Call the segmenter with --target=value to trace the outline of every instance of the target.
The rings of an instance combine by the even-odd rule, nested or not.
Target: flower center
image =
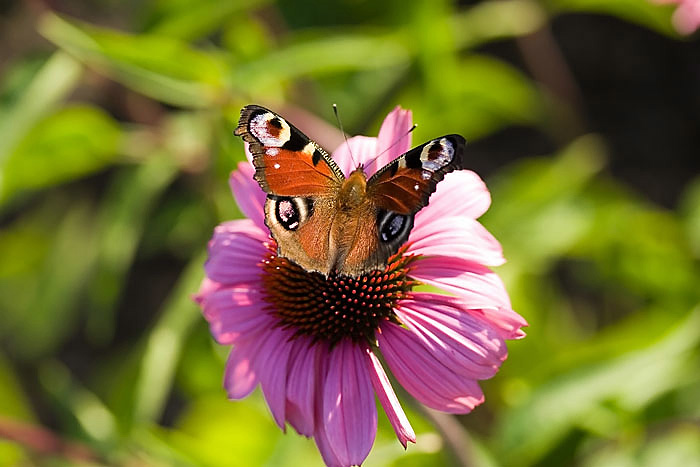
[[[404,256],[407,246],[403,247],[389,259],[385,269],[372,271],[357,277],[331,275],[327,277],[317,272],[309,272],[285,258],[277,256],[273,245],[267,245],[271,252],[262,262],[265,300],[269,305],[268,310],[278,318],[282,327],[295,330],[294,337],[309,336],[317,340],[325,340],[333,344],[347,337],[357,341],[363,339],[374,340],[374,332],[384,320],[391,320],[398,322],[393,311],[399,300],[406,297],[408,293],[417,282],[407,277],[414,257],[409,255]]]

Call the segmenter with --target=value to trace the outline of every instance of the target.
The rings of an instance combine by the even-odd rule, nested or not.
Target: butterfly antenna
[[[413,124],[413,126],[402,135],[398,138],[390,145],[367,163],[366,167],[368,167],[375,163],[379,157],[385,153],[398,144],[401,140],[407,136],[413,131],[414,131],[418,124]]]
[[[353,157],[351,152],[349,143],[341,121],[339,115],[337,107],[337,104],[334,103],[332,106],[336,119],[344,138],[345,142],[347,146],[349,155],[352,162],[353,166],[356,166],[356,164]]]

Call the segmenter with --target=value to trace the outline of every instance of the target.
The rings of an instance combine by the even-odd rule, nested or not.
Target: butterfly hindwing
[[[428,203],[429,198],[435,190],[438,182],[442,180],[447,173],[464,168],[465,164],[464,157],[466,142],[461,135],[451,134],[430,141],[410,150],[378,171],[368,180],[367,187],[369,199],[384,211],[407,215],[413,215]]]
[[[328,195],[340,185],[344,178],[341,170],[328,154],[299,130],[277,114],[263,107],[255,105],[248,105],[242,109],[238,126],[234,133],[248,143],[256,171],[255,178],[265,192],[278,196],[309,196]]]

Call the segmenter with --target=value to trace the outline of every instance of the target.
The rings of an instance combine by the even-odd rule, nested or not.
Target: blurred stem
[[[0,416],[0,437],[19,444],[26,448],[43,455],[51,455],[61,457],[74,462],[95,462],[98,456],[87,446],[81,443],[64,440],[48,429],[43,427],[23,422],[19,422],[15,420]]]
[[[528,69],[537,82],[557,100],[553,106],[554,116],[551,121],[554,131],[554,136],[561,143],[566,143],[586,133],[582,99],[579,87],[553,35],[548,22],[542,22],[539,28],[527,34],[516,36],[515,41]]]
[[[473,442],[469,434],[466,430],[453,415],[440,412],[417,404],[422,412],[433,424],[437,428],[457,465],[464,467],[472,467],[478,465],[475,458]]]

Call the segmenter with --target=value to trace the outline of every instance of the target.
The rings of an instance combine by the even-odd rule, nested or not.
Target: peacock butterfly
[[[248,105],[242,109],[238,126],[234,133],[248,143],[255,168],[255,179],[267,195],[265,206],[265,222],[278,246],[278,254],[296,263],[306,270],[319,272],[327,276],[331,274],[357,276],[386,266],[388,260],[408,238],[417,212],[427,204],[438,183],[451,171],[464,168],[465,138],[456,134],[446,135],[427,142],[410,150],[380,169],[367,180],[361,164],[346,177],[328,153],[279,115],[259,105]]]

